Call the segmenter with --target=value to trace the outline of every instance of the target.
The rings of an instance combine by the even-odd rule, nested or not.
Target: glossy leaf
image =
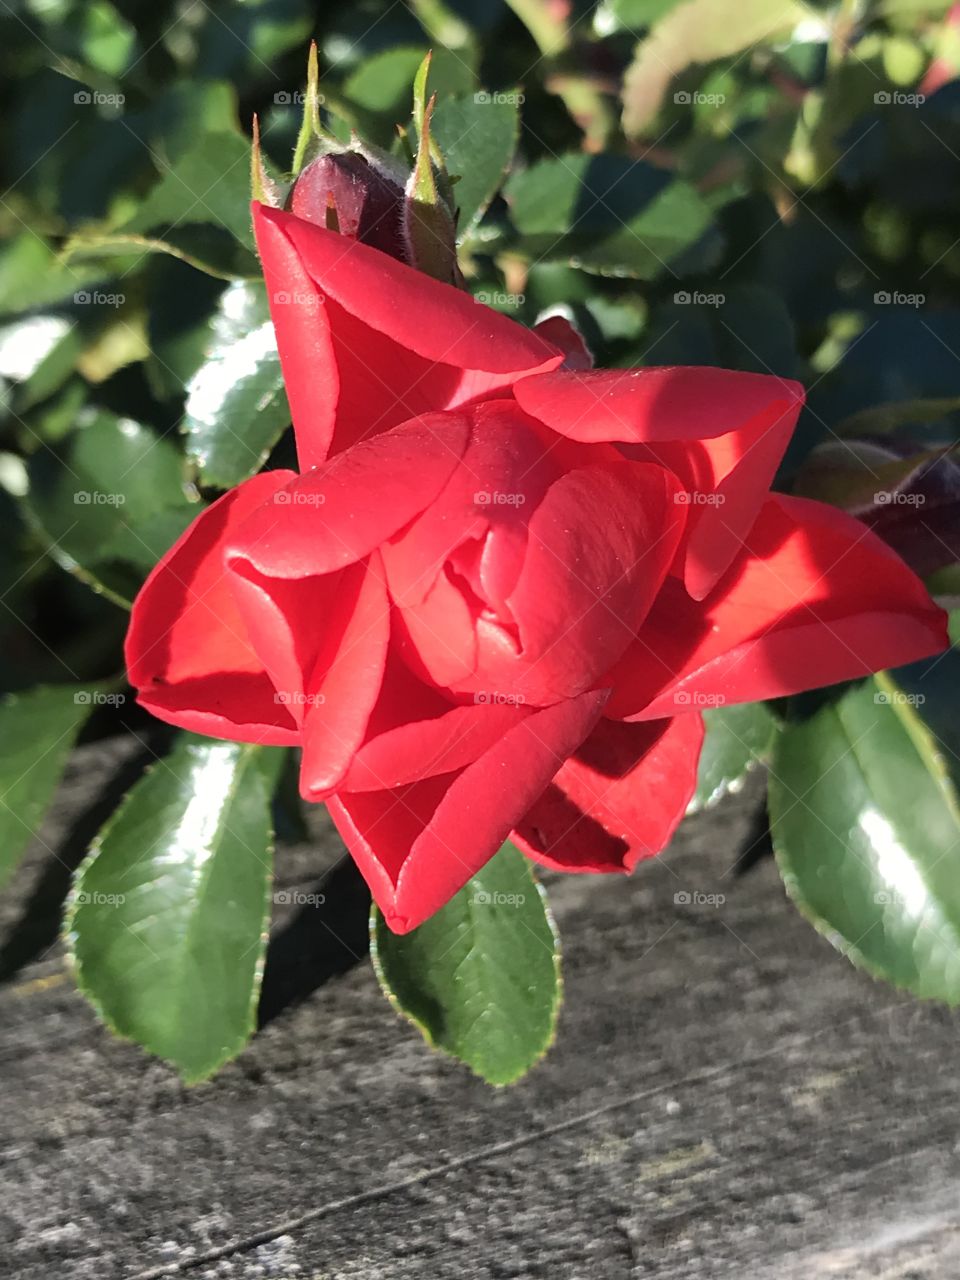
[[[56,391],[69,376],[84,345],[81,329],[73,316],[36,314],[0,327],[0,375],[14,383],[17,389],[16,404],[21,412]]]
[[[41,822],[62,774],[80,728],[92,709],[97,690],[95,686],[40,686],[26,693],[12,695],[0,704],[0,887],[7,881]]]
[[[64,567],[123,603],[127,602],[149,568],[199,509],[185,489],[181,457],[173,444],[139,423],[102,413],[86,413],[77,428],[55,453],[44,449],[33,456],[29,466],[30,486],[25,508],[51,557]]]
[[[767,762],[774,744],[778,723],[764,703],[753,703],[706,709],[703,713],[706,731],[699,764],[697,788],[687,810],[688,814],[712,807],[729,793],[739,792],[750,773],[759,765]]]
[[[198,466],[204,483],[226,488],[237,484],[260,469],[269,452],[290,420],[274,332],[263,284],[237,283],[230,286],[220,298],[212,324],[206,359],[189,383],[183,428],[187,436],[189,451]]]
[[[565,261],[589,271],[654,279],[701,239],[713,221],[707,202],[689,184],[651,166],[614,155],[571,155],[541,162],[511,177],[503,190],[520,237],[518,250],[537,261]]]
[[[272,843],[267,796],[256,747],[183,738],[170,756],[154,765],[130,792],[100,834],[78,873],[66,927],[80,988],[113,1030],[172,1063],[187,1083],[205,1079],[241,1050],[253,1031],[269,919]]]
[[[490,1084],[508,1084],[526,1073],[543,1055],[553,1041],[560,1000],[559,941],[542,892],[525,858],[508,843],[447,905],[411,933],[401,936],[391,933],[376,907],[371,918],[371,954],[380,983],[392,1004],[419,1027],[428,1043],[463,1061]]]
[[[65,263],[40,236],[31,231],[24,231],[0,248],[0,314],[17,313],[58,302],[70,302],[75,294],[83,291],[97,282],[104,282],[113,274],[122,272],[133,263],[118,259],[106,262],[95,259],[73,264]]]
[[[769,804],[775,851],[788,893],[816,927],[858,965],[918,995],[953,1002],[960,1000],[960,809],[941,746],[922,716],[923,706],[887,673],[854,687],[804,721],[787,725],[778,741],[771,768]]]
[[[515,149],[519,130],[519,117],[516,94],[477,93],[470,96],[442,99],[434,113],[432,123],[433,134],[444,155],[448,173],[458,179],[454,188],[454,196],[459,212],[458,232],[461,237],[469,231],[497,192]]]
[[[145,233],[164,227],[206,223],[226,229],[244,246],[252,250],[254,245],[249,210],[249,141],[238,133],[223,132],[200,135],[191,147],[166,167],[160,180],[150,192],[134,216],[119,231],[131,233]]]
[[[71,268],[82,271],[88,256],[99,262],[107,262],[116,257],[122,260],[118,271],[122,274],[126,261],[138,265],[146,255],[158,254],[168,255],[219,280],[258,279],[260,274],[257,257],[230,233],[217,225],[185,223],[171,226],[149,235],[131,231],[86,235],[74,238],[65,249],[65,259]]]

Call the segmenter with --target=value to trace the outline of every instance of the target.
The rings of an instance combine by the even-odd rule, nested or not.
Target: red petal
[[[272,577],[295,578],[330,573],[365,557],[433,501],[457,466],[467,445],[470,424],[462,414],[427,414],[372,440],[363,442],[300,477],[296,477],[255,513],[232,537],[227,558],[246,560],[262,573]]]
[[[687,534],[681,550],[684,582],[690,595],[699,600],[706,597],[736,558],[767,497],[778,466],[791,437],[800,403],[775,417],[761,418],[718,438],[699,442],[671,443],[642,447],[637,456],[651,456],[671,468],[684,484],[690,508]]]
[[[679,487],[671,474],[655,464],[620,462],[570,471],[553,484],[529,521],[527,551],[518,582],[507,602],[519,632],[520,650],[485,641],[481,627],[477,672],[456,685],[457,692],[497,692],[542,705],[576,695],[597,682],[604,671],[631,642],[662,583],[675,554],[684,523],[686,508],[674,501]]]
[[[922,583],[865,525],[823,503],[774,495],[766,502],[739,558],[706,602],[693,603],[674,578],[669,580],[632,649],[606,678],[615,686],[606,714],[619,718],[654,719],[691,709],[777,697],[854,678],[933,655],[947,646],[946,615],[934,605]]]
[[[473,616],[460,589],[452,583],[446,574],[440,574],[421,603],[397,610],[397,647],[411,667],[424,679],[443,688],[450,688],[471,678],[477,667],[477,645]]]
[[[509,578],[509,591],[515,584],[526,542],[526,519],[560,473],[545,450],[535,425],[511,400],[495,400],[468,410],[471,421],[470,438],[462,459],[441,494],[414,523],[382,548],[392,598],[400,605],[418,604],[425,598],[445,560],[466,540],[488,536],[481,570],[492,587],[503,588],[505,576]],[[512,576],[502,560],[514,565]]]
[[[338,625],[326,633],[310,686],[303,735],[303,755],[300,780],[301,794],[309,801],[321,800],[343,780],[353,756],[362,741],[383,680],[390,629],[389,604],[378,557],[373,557],[369,565],[354,565],[343,574],[339,588],[341,610]]]
[[[798,383],[768,375],[705,367],[653,367],[639,369],[584,372],[550,372],[528,377],[516,385],[513,393],[522,408],[563,436],[585,442],[618,441],[628,443],[647,443],[673,440],[696,441],[720,436],[760,420],[773,422],[786,413],[799,411],[804,391]]]
[[[523,719],[536,713],[532,707],[484,700],[456,707],[405,670],[395,670],[382,689],[381,702],[370,724],[370,736],[355,755],[341,789],[348,791],[388,790],[432,776],[460,770],[488,751]]]
[[[304,470],[326,459],[335,430],[340,381],[324,294],[305,270],[293,245],[275,222],[263,216],[263,205],[252,204],[254,226],[296,439],[300,469]]]
[[[251,644],[223,560],[224,547],[238,525],[291,478],[292,472],[272,471],[253,477],[202,512],[153,570],[135,600],[124,649],[130,682],[138,691],[138,701],[159,718],[193,731],[239,741],[290,744],[297,742],[296,726],[285,708],[276,701],[274,687]]]
[[[671,468],[684,483],[690,502],[690,518],[682,555],[686,589],[698,600],[706,596],[735,558],[762,505],[792,433],[803,401],[801,385],[772,376],[693,366],[689,368],[657,368],[577,374],[551,373],[525,380],[514,392],[520,404],[559,433],[579,441],[619,441],[628,446],[629,457],[654,459]]]
[[[294,292],[285,282],[289,250],[278,251],[281,237],[292,249],[297,280],[305,270],[314,291],[323,294],[337,373],[337,419],[335,451],[424,411],[453,407],[511,384],[518,376],[559,366],[563,355],[523,326],[472,300],[468,294],[431,279],[387,255],[277,209],[254,205],[254,224],[264,263],[271,260],[270,291]],[[318,373],[307,336],[295,335],[288,348],[280,332],[280,308],[272,306],[291,404],[305,405],[296,423],[303,466],[322,462],[331,446],[326,410],[316,428],[309,417],[309,401],[317,392]],[[324,347],[320,379],[324,394],[332,382],[325,373],[331,358]],[[304,310],[305,323],[318,331],[324,326],[310,310]]]
[[[632,724],[602,719],[582,746],[567,761],[512,834],[517,845],[537,861],[556,870],[586,872],[630,871],[642,859],[655,855],[665,847],[682,818],[696,786],[698,761],[703,738],[702,716],[688,713],[671,719]]]
[[[565,353],[562,368],[566,370],[587,370],[593,367],[593,356],[579,330],[564,315],[557,313],[546,317],[534,326],[534,331]]]
[[[417,926],[442,906],[498,851],[508,834],[544,788],[561,763],[581,743],[598,719],[606,694],[593,692],[535,713],[511,729],[479,759],[462,770],[386,791],[359,793],[340,792],[328,801],[330,812],[392,930],[401,934]]]

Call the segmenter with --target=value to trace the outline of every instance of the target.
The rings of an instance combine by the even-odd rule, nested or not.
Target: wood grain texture
[[[108,1036],[74,990],[58,944],[47,950],[66,862],[77,860],[95,796],[129,749],[109,744],[81,750],[17,885],[0,903],[0,1056],[5,1086],[0,1118],[0,1247],[4,1275],[19,1280],[129,1280],[166,1275],[323,1280],[444,1280],[685,1278],[951,1280],[960,1273],[959,1016],[901,998],[852,969],[789,907],[770,860],[738,879],[730,873],[756,804],[757,787],[686,823],[668,853],[630,877],[552,879],[549,892],[565,944],[566,1001],[556,1048],[520,1086],[495,1092],[427,1048],[389,1009],[362,954],[364,896],[319,811],[313,843],[278,851],[280,903],[266,979],[267,1022],[247,1052],[210,1084],[187,1090],[163,1064]],[[322,904],[294,902],[296,894],[325,896]],[[724,895],[722,904],[697,902],[697,895]]]

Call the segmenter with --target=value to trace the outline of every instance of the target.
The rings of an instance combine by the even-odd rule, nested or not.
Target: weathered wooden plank
[[[854,971],[793,913],[769,863],[738,879],[729,873],[749,824],[755,791],[687,823],[670,851],[631,879],[567,878],[552,883],[551,896],[565,941],[567,998],[558,1044],[546,1062],[518,1087],[496,1093],[427,1050],[383,1002],[367,963],[352,964],[363,948],[363,893],[346,867],[327,875],[324,907],[282,908],[269,976],[269,1021],[250,1049],[211,1084],[186,1091],[167,1068],[107,1036],[72,989],[57,947],[19,968],[0,990],[5,1105],[0,1110],[0,1242],[7,1274],[24,1280],[153,1276],[197,1262],[193,1275],[242,1277],[433,1278],[580,1277],[870,1277],[935,1280],[960,1275],[957,1016],[902,999]],[[42,839],[70,861],[70,833],[122,750],[98,747],[82,752]],[[0,911],[0,945],[22,957],[46,936],[42,922],[24,930],[20,913],[53,856],[38,846],[16,895]],[[315,844],[281,852],[280,884],[309,890],[337,860],[338,848],[322,822]],[[697,901],[695,895],[724,895],[720,905]]]

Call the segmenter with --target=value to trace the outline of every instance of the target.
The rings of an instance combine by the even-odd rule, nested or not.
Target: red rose
[[[555,320],[537,335],[377,251],[286,213],[257,206],[254,217],[269,291],[301,299],[273,310],[303,472],[270,471],[245,482],[206,510],[154,570],[136,601],[127,642],[128,671],[143,704],[164,720],[219,737],[303,747],[301,790],[308,800],[324,800],[393,930],[409,931],[447,901],[510,835],[536,860],[569,871],[624,871],[663,848],[686,809],[695,781],[704,706],[768,698],[834,682],[930,655],[946,646],[945,619],[915,575],[864,525],[826,505],[769,494],[769,485],[802,403],[799,385],[772,377],[700,368],[589,372],[574,333]]]

